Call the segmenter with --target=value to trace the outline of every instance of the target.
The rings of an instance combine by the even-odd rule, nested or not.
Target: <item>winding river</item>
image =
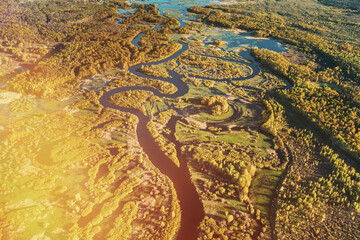
[[[180,146],[176,144],[177,151],[180,164],[179,168],[161,151],[158,145],[154,140],[147,128],[147,124],[150,119],[140,111],[130,108],[120,107],[111,103],[108,99],[115,94],[131,90],[143,90],[151,92],[156,96],[170,98],[176,98],[185,95],[189,89],[188,85],[182,81],[183,75],[180,75],[174,71],[169,71],[169,75],[173,78],[164,78],[148,76],[136,71],[143,66],[157,65],[176,58],[189,48],[187,44],[181,43],[182,47],[178,52],[163,60],[151,63],[143,63],[129,68],[129,71],[137,76],[150,79],[159,80],[172,83],[177,87],[177,92],[170,94],[161,93],[156,89],[149,87],[145,87],[137,86],[116,88],[104,93],[100,99],[100,103],[105,107],[111,108],[136,115],[139,120],[136,131],[139,143],[153,164],[164,174],[169,177],[173,184],[177,193],[180,202],[181,214],[181,226],[177,238],[179,240],[187,240],[196,239],[199,234],[198,227],[204,216],[204,212],[203,207],[196,190],[191,180],[190,174],[187,166],[185,157],[181,155]],[[230,83],[235,80],[244,80],[252,78],[259,73],[257,62],[254,61],[248,64],[254,71],[249,76],[236,79],[223,79],[214,81],[227,81]],[[174,117],[171,121],[172,129],[174,130],[176,122]],[[176,141],[175,138],[171,140]],[[245,52],[244,54],[249,54]]]
[[[180,161],[180,167],[178,167],[162,152],[147,128],[147,124],[150,120],[148,116],[137,110],[130,108],[120,107],[109,102],[111,96],[118,93],[133,90],[143,90],[152,92],[155,96],[169,98],[177,98],[186,94],[190,87],[180,79],[185,77],[172,70],[167,70],[171,78],[164,78],[148,76],[136,71],[143,66],[157,65],[171,60],[176,58],[181,54],[190,48],[186,43],[178,43],[182,46],[179,51],[163,60],[156,62],[139,64],[129,68],[129,72],[139,77],[162,81],[171,83],[177,87],[177,92],[170,94],[164,94],[153,88],[137,86],[116,88],[104,93],[100,99],[100,103],[105,107],[114,109],[133,114],[137,116],[139,121],[136,129],[137,137],[141,147],[155,167],[159,169],[161,173],[167,176],[172,182],[174,186],[180,203],[181,213],[181,225],[177,235],[177,240],[188,240],[197,239],[199,232],[198,227],[201,221],[204,217],[204,212],[202,203],[199,197],[190,175],[185,157],[181,154],[180,145],[173,135],[170,140],[176,144],[177,153]],[[250,54],[250,49],[239,54],[246,59],[251,59],[247,65],[252,68],[252,72],[249,76],[233,79],[213,79],[196,77],[202,79],[207,79],[215,81],[225,81],[237,87],[241,87],[233,84],[233,81],[239,81],[249,79],[259,74],[259,63],[253,60]],[[174,131],[178,117],[174,117],[169,121],[168,126]],[[143,34],[141,32],[132,42],[136,47]],[[185,25],[184,20],[180,19],[181,26]],[[225,61],[238,62],[234,60],[224,59]],[[159,9],[161,15],[164,11]]]
[[[152,92],[155,96],[174,99],[185,95],[189,90],[189,86],[181,80],[184,76],[172,70],[167,70],[171,78],[164,78],[148,76],[136,71],[143,66],[157,65],[175,59],[181,54],[189,49],[188,44],[179,42],[183,47],[174,54],[158,62],[144,63],[129,68],[129,72],[139,77],[167,82],[171,83],[177,87],[177,91],[171,94],[164,94],[153,88],[137,86],[116,88],[104,93],[99,102],[105,107],[111,108],[136,115],[139,120],[136,131],[138,140],[143,150],[148,156],[153,165],[171,180],[175,188],[180,203],[181,213],[181,223],[176,240],[196,240],[199,234],[198,226],[204,217],[204,209],[190,175],[187,165],[186,159],[181,153],[180,149],[181,145],[173,135],[168,139],[175,144],[180,164],[179,168],[162,152],[147,128],[147,124],[151,119],[138,110],[120,107],[109,102],[110,97],[115,94],[131,90],[143,90]],[[223,41],[227,42],[226,47],[223,51],[236,51],[241,46],[265,48],[279,52],[287,51],[285,47],[275,40],[271,39],[260,41],[252,38],[248,38],[249,33],[236,33],[223,29],[213,29],[207,28],[208,36],[202,41],[206,44],[210,37],[215,37]],[[185,21],[194,17],[187,15],[187,8],[194,5],[204,5],[220,2],[216,2],[201,0],[197,1],[189,0],[176,1],[158,0],[145,1],[146,4],[156,3],[161,16],[165,11],[169,16],[178,18],[181,27],[185,26]],[[208,80],[225,82],[237,88],[242,88],[255,91],[262,91],[260,89],[244,86],[238,86],[233,82],[251,79],[260,73],[259,66],[261,65],[250,56],[250,50],[246,50],[238,54],[250,62],[245,64],[252,68],[251,74],[245,77],[234,78],[230,79],[213,79],[202,77],[188,75],[188,77],[194,77]],[[274,229],[276,209],[276,198],[277,192],[281,185],[282,180],[280,180],[277,185],[273,200],[270,208],[272,235],[274,239]],[[180,119],[179,115],[171,118],[166,127],[174,132],[176,123]],[[137,37],[132,40],[133,45],[139,47],[139,41],[144,33],[140,33]],[[231,62],[238,62],[240,61],[204,55],[202,56],[217,58]],[[292,86],[285,80],[286,90]],[[145,3],[142,1],[131,1],[134,3]],[[155,30],[162,26],[156,26]],[[281,178],[285,178],[285,172]],[[292,156],[290,156],[290,163],[292,160]]]

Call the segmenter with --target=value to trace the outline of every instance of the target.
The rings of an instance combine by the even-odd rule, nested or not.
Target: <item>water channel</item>
[[[105,107],[111,108],[136,115],[139,120],[136,131],[139,143],[143,150],[148,156],[153,165],[171,180],[175,188],[180,203],[181,213],[181,225],[177,236],[177,240],[188,240],[197,239],[199,232],[198,227],[204,216],[203,206],[194,185],[191,180],[185,157],[181,155],[180,146],[178,142],[176,146],[181,167],[178,167],[161,151],[158,145],[154,140],[147,128],[147,124],[150,119],[140,111],[133,109],[120,107],[109,102],[110,97],[117,93],[133,90],[143,90],[152,92],[155,96],[170,98],[177,98],[186,94],[190,87],[180,79],[185,77],[174,71],[168,71],[170,78],[151,77],[136,71],[143,66],[157,65],[171,60],[177,58],[180,54],[189,49],[189,46],[185,43],[179,43],[183,46],[180,50],[171,56],[161,61],[149,63],[143,63],[129,68],[129,72],[137,76],[150,79],[159,80],[171,83],[177,87],[177,92],[170,94],[164,94],[153,88],[137,86],[116,88],[104,93],[99,102]],[[242,46],[265,48],[280,52],[286,50],[284,46],[275,40],[270,39],[261,41],[249,38],[249,33],[236,33],[221,29],[206,29],[212,31],[212,35],[219,39],[228,43],[224,51],[231,51]],[[205,5],[219,2],[211,1],[159,1],[132,1],[128,3],[149,4],[156,4],[161,15],[165,13],[172,17],[176,17],[179,21],[182,27],[188,21],[194,18],[194,15],[187,13],[187,8],[196,5]],[[250,56],[249,50],[239,53],[245,59],[250,60],[247,65],[253,69],[252,73],[249,76],[236,79],[220,79],[222,80],[208,79],[216,81],[225,81],[232,85],[232,81],[240,81],[252,78],[259,73],[259,64]],[[132,44],[139,47],[138,43],[144,33],[140,33],[136,38],[132,40]],[[176,123],[176,117],[171,119],[168,125],[174,132]],[[135,10],[131,9],[129,10],[119,10],[120,13],[130,13]],[[234,60],[223,59],[227,61],[236,61]],[[192,36],[189,39],[198,37]],[[206,37],[204,41],[209,41]],[[176,142],[175,138],[171,139]]]

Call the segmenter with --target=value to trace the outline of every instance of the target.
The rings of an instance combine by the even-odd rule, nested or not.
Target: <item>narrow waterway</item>
[[[179,168],[162,152],[146,127],[150,119],[141,112],[134,109],[120,107],[109,102],[111,96],[118,93],[133,90],[143,90],[152,92],[155,96],[171,98],[181,97],[187,93],[189,89],[188,85],[180,79],[184,77],[173,71],[169,71],[170,78],[165,78],[153,77],[137,72],[138,69],[145,65],[157,65],[176,58],[182,53],[188,49],[188,44],[182,43],[182,47],[178,52],[167,58],[157,62],[140,64],[129,68],[130,72],[140,77],[168,82],[170,82],[177,87],[177,91],[172,94],[165,94],[161,93],[156,89],[149,87],[143,87],[137,86],[116,88],[104,93],[99,102],[105,107],[111,108],[136,115],[139,120],[136,131],[140,145],[148,156],[151,162],[165,175],[169,177],[173,184],[177,193],[180,204],[181,212],[181,226],[177,238],[179,240],[187,240],[196,239],[199,234],[198,227],[204,216],[204,210],[194,185],[191,180],[190,174],[186,163],[186,159],[181,154],[179,144],[176,144],[178,153],[178,157],[180,161],[180,166]],[[258,63],[254,62],[247,64],[253,68],[253,74],[237,80],[245,80],[253,77],[254,73],[258,74]],[[173,128],[175,128],[175,122],[172,122]]]
[[[174,54],[163,60],[157,62],[147,63],[143,63],[129,68],[129,72],[140,77],[167,82],[171,83],[177,87],[177,92],[170,94],[160,93],[156,88],[136,86],[116,88],[104,93],[99,102],[105,107],[111,108],[136,115],[139,120],[136,131],[138,140],[143,150],[148,156],[153,165],[157,168],[172,181],[180,203],[181,213],[181,225],[177,236],[177,240],[196,240],[199,234],[198,226],[204,217],[204,209],[195,187],[191,180],[185,157],[181,155],[180,145],[172,135],[170,140],[175,143],[181,167],[177,167],[160,149],[147,128],[147,124],[151,119],[138,110],[120,107],[109,102],[111,96],[118,93],[133,90],[143,90],[151,92],[156,96],[170,98],[177,98],[186,94],[189,90],[189,86],[181,80],[184,76],[177,73],[178,72],[167,70],[171,78],[164,78],[148,76],[136,71],[143,66],[157,65],[171,60],[176,58],[190,47],[185,43],[180,43],[183,47]],[[182,13],[186,12],[187,7],[196,4],[204,5],[210,3],[206,1],[197,2],[191,1],[168,2],[159,0],[161,1],[147,1],[141,3],[156,3],[162,15],[164,11],[172,17],[177,17],[175,13]],[[226,82],[237,87],[241,87],[233,84],[233,81],[240,81],[250,79],[259,74],[259,65],[250,55],[250,49],[239,54],[244,58],[251,61],[247,63],[240,62],[247,65],[252,68],[252,72],[249,76],[233,79],[208,79],[210,80]],[[230,46],[231,40],[245,39],[242,35],[231,35],[230,37],[226,34],[227,40]],[[185,25],[185,20],[192,18],[185,14],[181,14],[179,21],[182,27]],[[132,40],[132,45],[139,46],[139,41],[144,33],[140,33],[136,38]],[[176,116],[168,124],[174,132],[177,120]],[[278,44],[274,44],[271,39],[271,46],[278,46]],[[177,3],[180,10],[173,11],[170,9],[177,9]],[[223,59],[226,61],[236,62],[235,60]],[[158,25],[156,28],[162,27]]]
[[[177,167],[160,149],[158,145],[154,140],[147,128],[147,124],[150,119],[141,112],[134,109],[120,107],[110,103],[108,98],[117,93],[132,90],[143,90],[153,92],[154,95],[161,97],[175,98],[183,95],[188,92],[188,85],[181,81],[182,76],[174,72],[171,72],[172,78],[168,79],[149,77],[136,71],[138,69],[142,66],[145,65],[159,64],[170,60],[176,57],[189,48],[184,43],[181,50],[167,59],[154,63],[141,64],[130,68],[129,71],[138,76],[161,80],[171,82],[178,88],[177,92],[170,94],[163,94],[155,89],[147,87],[126,87],[114,89],[108,92],[104,93],[100,100],[100,102],[103,106],[122,111],[131,113],[137,116],[139,120],[136,131],[139,143],[143,150],[148,156],[152,163],[157,168],[172,181],[180,203],[181,213],[181,226],[177,236],[177,240],[189,240],[198,238],[199,232],[198,227],[200,222],[204,217],[204,213],[203,206],[200,200],[197,192],[191,180],[190,174],[186,163],[186,159],[181,156],[178,148],[178,155],[180,162],[180,167]]]

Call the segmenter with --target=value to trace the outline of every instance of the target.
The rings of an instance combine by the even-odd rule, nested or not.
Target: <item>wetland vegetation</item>
[[[2,0],[0,4],[0,173],[0,239],[175,239],[179,240],[202,239],[357,239],[360,235],[360,27],[359,8],[353,0],[331,1],[260,0],[250,1],[201,1],[184,0],[180,2],[105,0]]]

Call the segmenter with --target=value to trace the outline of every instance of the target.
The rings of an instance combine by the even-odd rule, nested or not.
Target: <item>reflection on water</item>
[[[205,32],[203,37],[196,35],[189,38],[201,38],[205,45],[213,41],[213,39],[217,39],[223,41],[227,43],[222,48],[222,50],[227,51],[233,51],[237,50],[242,47],[246,47],[253,48],[251,47],[265,48],[274,51],[279,52],[283,52],[287,51],[286,47],[279,42],[273,39],[257,39],[251,37],[251,33],[247,32],[241,32],[234,30],[215,28],[205,27]],[[221,2],[213,0],[208,1],[200,0],[196,1],[192,0],[172,1],[164,0],[157,0],[141,1],[131,0],[127,2],[130,4],[136,3],[137,4],[156,4],[158,8],[160,15],[164,16],[163,14],[165,13],[172,17],[174,17],[178,19],[181,25],[180,27],[185,26],[185,22],[196,18],[197,15],[187,12],[187,8],[197,5],[204,6],[214,4],[226,4],[230,1]],[[122,9],[119,9],[118,13],[127,13],[129,14],[135,12],[136,9],[130,9],[126,10]]]
[[[277,52],[283,52],[287,51],[285,46],[279,42],[273,39],[258,39],[252,37],[251,33],[247,32],[243,32],[239,33],[238,31],[230,30],[216,28],[214,29],[206,29],[206,36],[204,41],[206,45],[214,39],[218,39],[227,43],[222,49],[226,51],[233,51],[239,49],[239,47],[246,47],[253,48],[251,47],[265,48]]]
[[[166,158],[165,154],[159,148],[148,130],[146,126],[149,120],[149,118],[137,110],[121,108],[109,102],[110,96],[120,92],[131,90],[143,90],[153,92],[155,96],[176,98],[182,96],[187,93],[189,89],[188,85],[181,80],[183,76],[173,71],[168,71],[172,78],[162,79],[145,75],[136,71],[142,66],[158,65],[176,58],[183,52],[188,49],[187,43],[181,43],[183,48],[173,55],[163,60],[153,63],[143,63],[139,65],[130,67],[129,71],[139,77],[164,81],[173,83],[177,87],[178,91],[172,94],[161,94],[158,90],[147,87],[142,87],[138,86],[117,88],[103,94],[99,101],[103,106],[135,114],[139,120],[137,127],[137,134],[140,145],[154,165],[164,174],[169,177],[175,187],[181,208],[181,226],[177,238],[179,240],[185,240],[196,239],[199,234],[198,226],[204,215],[203,207],[196,190],[191,180],[189,171],[184,156],[180,154],[181,150],[179,145],[177,145],[178,157],[180,161],[180,168],[177,168],[170,160],[166,161],[160,161]],[[203,30],[205,30],[203,34],[194,34],[188,38],[198,39],[206,45],[212,43],[214,38],[227,43],[221,48],[225,51],[234,51],[244,46],[253,47],[265,48],[279,52],[286,51],[286,49],[280,42],[270,39],[262,39],[262,40],[251,38],[250,33],[242,32],[238,30],[229,30],[204,26]],[[187,8],[196,5],[202,6],[217,3],[217,1],[195,1],[191,0],[177,1],[153,0],[149,1],[129,1],[129,4],[137,3],[140,4],[156,4],[161,15],[167,14],[178,19],[180,23],[180,27],[185,26],[186,21],[196,18],[196,16],[187,12]],[[253,70],[253,74],[241,80],[253,77],[259,73],[259,63],[252,61],[249,64]],[[131,43],[139,47],[138,43],[144,33],[140,33]],[[245,51],[240,54],[246,59],[251,59],[249,51]],[[124,13],[128,14],[135,9],[128,10],[119,10],[119,13]],[[171,129],[175,132],[175,119]],[[229,84],[235,79],[226,79]],[[162,27],[158,25],[156,28]]]

